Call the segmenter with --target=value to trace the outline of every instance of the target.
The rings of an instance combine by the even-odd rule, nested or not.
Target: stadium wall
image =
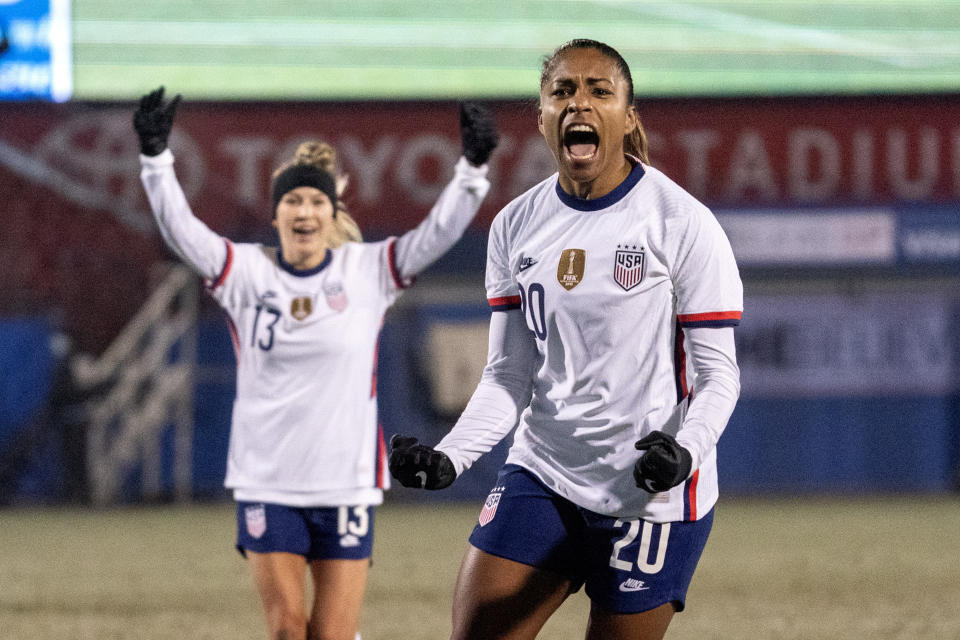
[[[958,408],[958,275],[960,271],[960,102],[960,95],[644,101],[639,112],[649,132],[653,163],[713,208],[729,234],[743,271],[748,299],[738,341],[745,392],[720,445],[722,482],[735,491],[944,491],[955,487],[960,447]],[[5,193],[5,231],[0,238],[0,316],[49,336],[67,335],[77,351],[100,353],[142,303],[150,289],[150,265],[171,258],[156,233],[140,187],[130,104],[72,103],[57,105],[0,103],[0,192]],[[459,146],[454,102],[345,103],[186,103],[181,107],[172,143],[181,180],[196,213],[215,230],[237,241],[273,242],[267,222],[267,174],[305,137],[332,140],[352,181],[347,200],[369,239],[399,233],[421,219],[444,183]],[[486,229],[497,209],[552,171],[552,159],[535,128],[536,108],[532,102],[494,102],[504,137],[491,171],[492,191],[468,236],[434,267],[388,320],[383,335],[380,401],[386,431],[421,430],[425,440],[435,439],[449,427],[457,398],[423,396],[423,345],[438,324],[473,324],[466,332],[483,340],[482,275]],[[219,497],[232,392],[232,352],[217,311],[207,307],[202,327],[194,465],[197,494]],[[48,443],[9,492],[40,497],[64,494],[62,448]],[[49,372],[26,385],[50,398],[56,358],[39,346],[25,356],[31,366],[4,368],[4,389],[23,385],[27,370]],[[15,391],[4,395],[8,439],[46,410]],[[481,495],[503,455],[502,447],[463,479],[447,498]],[[434,296],[448,279],[459,281],[452,295]],[[5,346],[19,341],[3,323]]]

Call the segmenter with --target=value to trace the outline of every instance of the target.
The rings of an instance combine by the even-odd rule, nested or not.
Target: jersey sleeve
[[[262,270],[262,265],[268,263],[267,252],[261,245],[241,243],[236,244],[225,240],[226,257],[223,267],[215,278],[208,279],[204,282],[212,297],[225,309],[231,313],[239,311],[240,309],[253,303],[255,295],[253,285],[259,279],[257,273]]]
[[[520,312],[515,310],[507,313],[492,313],[490,323],[487,362],[479,383],[466,407],[454,427],[436,447],[450,458],[458,475],[471,466],[480,456],[489,451],[515,427],[523,411],[530,402],[533,385],[536,346]]]
[[[507,311],[520,308],[521,302],[518,283],[516,279],[510,255],[508,237],[508,216],[505,210],[498,214],[491,225],[488,238],[487,259],[485,277],[485,284],[488,303],[492,311]]]
[[[690,353],[692,365],[696,373],[695,391],[691,398],[677,437],[678,442],[690,452],[693,459],[692,469],[696,470],[716,445],[726,426],[738,400],[740,391],[739,370],[736,359],[733,327],[702,327],[684,329],[685,344]]]
[[[426,218],[415,228],[405,233],[396,240],[393,263],[398,275],[398,280],[411,279],[428,267],[451,248],[459,239],[473,219],[489,189],[490,185],[486,178],[487,166],[477,167],[470,165],[465,158],[461,158],[454,169],[454,176],[444,189]]]
[[[464,411],[449,434],[437,445],[437,449],[447,454],[453,463],[458,475],[471,466],[473,462],[503,439],[516,425],[523,411],[529,403],[532,392],[537,350],[532,334],[527,327],[522,314],[518,284],[514,276],[508,245],[508,210],[504,210],[494,219],[489,233],[485,281],[488,301],[492,311],[489,331],[487,361],[480,381]]]
[[[685,228],[681,230],[682,238],[672,275],[676,291],[678,323],[684,328],[729,327],[739,325],[743,308],[743,291],[738,269],[729,241],[713,214],[701,205],[695,207],[686,218]]]
[[[333,250],[338,253],[344,274],[349,274],[352,286],[363,286],[389,305],[399,296],[402,291],[412,285],[415,279],[401,276],[397,263],[397,238],[392,236],[382,240],[370,242],[348,242]]]
[[[140,178],[162,237],[169,248],[186,264],[210,283],[222,278],[229,265],[230,251],[229,244],[194,216],[174,172],[174,155],[167,149],[157,156],[140,155],[141,167]]]
[[[403,276],[397,263],[397,248],[399,239],[395,237],[390,237],[383,241],[375,243],[361,243],[365,249],[378,252],[376,259],[370,262],[377,264],[381,291],[385,295],[391,297],[398,295],[403,290],[413,285],[415,278]]]
[[[697,469],[715,447],[729,419],[739,395],[739,371],[736,361],[733,328],[740,323],[743,307],[742,283],[729,241],[713,215],[707,208],[697,204],[687,216],[673,276],[677,297],[677,320],[686,335],[685,346],[690,354],[692,392],[689,398],[689,405],[677,436],[678,442],[689,450],[693,459],[693,470]]]

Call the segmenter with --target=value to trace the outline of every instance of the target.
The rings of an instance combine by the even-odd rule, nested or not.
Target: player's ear
[[[635,105],[629,105],[626,111],[625,118],[625,125],[624,136],[628,135],[635,129],[636,129],[639,123],[639,119]]]
[[[538,117],[537,115],[538,129],[541,134],[545,133],[544,132],[543,123],[542,109],[541,110],[538,106]]]

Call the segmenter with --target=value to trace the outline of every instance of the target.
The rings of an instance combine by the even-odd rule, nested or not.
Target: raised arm
[[[227,247],[224,240],[193,215],[185,196],[178,182],[173,168],[174,156],[167,147],[167,141],[172,127],[174,114],[180,99],[179,94],[165,105],[162,87],[142,97],[133,121],[140,143],[141,180],[162,237],[170,249],[189,266],[208,281],[213,281],[222,272],[227,254]]]
[[[475,215],[489,189],[489,182],[485,179],[488,169],[486,162],[498,143],[499,138],[494,121],[488,110],[475,103],[463,103],[460,109],[460,122],[463,156],[455,166],[453,178],[443,191],[427,217],[415,228],[402,235],[396,242],[396,266],[402,278],[413,278],[425,269],[452,247],[460,238]]]

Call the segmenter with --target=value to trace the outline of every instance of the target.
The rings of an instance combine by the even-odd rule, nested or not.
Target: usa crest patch
[[[503,487],[495,487],[488,496],[482,509],[479,515],[478,522],[481,527],[489,523],[494,517],[496,513],[501,497],[503,491]]]
[[[348,306],[348,299],[342,284],[338,283],[332,283],[324,286],[324,292],[328,306],[334,311],[341,312]]]
[[[615,256],[614,273],[614,279],[617,284],[627,291],[639,284],[642,280],[644,275],[645,257],[643,246],[638,249],[634,246],[630,248],[618,246]]]
[[[253,538],[258,539],[265,533],[267,527],[265,511],[265,506],[261,504],[246,507],[244,513],[247,531]]]

